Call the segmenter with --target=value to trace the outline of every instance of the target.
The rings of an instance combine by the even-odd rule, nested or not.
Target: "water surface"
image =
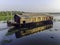
[[[5,45],[60,45],[60,21],[57,21],[53,23],[53,28],[48,29],[40,32],[35,33],[30,35],[24,36],[20,38],[16,38],[15,33],[12,34],[7,36],[5,35],[8,33],[8,29],[10,28],[8,28],[6,23],[0,23],[0,31],[1,29],[0,34],[0,44]],[[55,16],[53,17],[57,19],[59,17],[60,16]]]

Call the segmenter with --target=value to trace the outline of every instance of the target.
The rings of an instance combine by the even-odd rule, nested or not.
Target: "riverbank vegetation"
[[[17,13],[22,15],[23,12],[19,11],[1,11],[0,14],[0,21],[10,20],[13,19],[14,14],[16,14]]]

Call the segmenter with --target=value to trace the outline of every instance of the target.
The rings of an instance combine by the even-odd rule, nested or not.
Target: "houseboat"
[[[23,15],[16,14],[14,15],[14,19],[15,25],[14,26],[19,29],[20,34],[23,35],[31,34],[45,29],[49,29],[49,28],[53,27],[53,16],[48,15],[44,14],[35,14]],[[18,33],[17,32],[17,34],[18,34]]]
[[[34,28],[32,27],[36,28],[34,27],[40,27],[41,26],[53,24],[53,20],[52,22],[53,18],[53,16],[45,15],[20,15],[16,14],[15,16],[14,14],[14,22],[20,26],[19,28]],[[16,27],[18,27],[17,25]]]

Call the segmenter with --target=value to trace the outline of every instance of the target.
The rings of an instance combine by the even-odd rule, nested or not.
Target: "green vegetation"
[[[18,14],[23,15],[21,14],[25,12],[15,11],[1,11],[0,14],[0,21],[10,20],[13,19],[14,14]]]
[[[5,16],[7,15],[0,15],[0,21],[4,20],[2,21],[7,20],[13,19],[13,15],[11,16],[12,15]]]

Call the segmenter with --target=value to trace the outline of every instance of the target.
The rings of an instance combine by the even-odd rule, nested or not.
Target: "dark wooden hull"
[[[14,26],[17,28],[29,28],[27,29],[31,28],[34,28],[43,26],[53,24],[53,21],[52,20],[48,20],[46,21],[34,22],[29,23],[17,24]]]

